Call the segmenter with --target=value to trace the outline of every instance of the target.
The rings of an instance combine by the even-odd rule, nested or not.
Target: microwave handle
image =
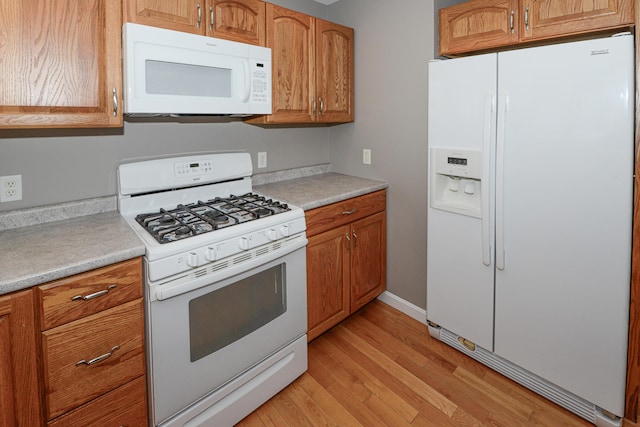
[[[249,99],[251,92],[251,81],[250,76],[249,61],[245,59],[244,61],[243,59],[243,66],[245,79],[244,80],[244,93],[241,101],[246,103]]]

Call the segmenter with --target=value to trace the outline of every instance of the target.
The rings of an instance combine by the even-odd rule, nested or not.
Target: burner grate
[[[238,224],[289,211],[288,205],[253,193],[248,193],[241,196],[232,195],[227,198],[217,197],[207,201],[200,201],[184,205],[179,205],[174,209],[168,210],[162,209],[158,212],[141,214],[136,216],[135,220],[161,244],[176,241]]]

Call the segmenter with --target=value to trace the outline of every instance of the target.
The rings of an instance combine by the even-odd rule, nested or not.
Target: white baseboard
[[[393,307],[407,315],[424,324],[426,324],[426,310],[419,307],[387,291],[378,296],[379,300]]]

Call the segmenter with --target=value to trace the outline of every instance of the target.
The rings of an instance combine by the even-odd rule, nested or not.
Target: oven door
[[[207,275],[195,278],[191,284],[193,290],[162,300],[147,297],[148,304],[149,362],[152,414],[155,426],[216,390],[288,344],[304,335],[307,327],[306,306],[306,238],[302,237],[301,243],[285,249],[284,253],[275,251],[247,264],[250,268],[241,273],[210,283]],[[184,291],[184,283],[179,287]]]

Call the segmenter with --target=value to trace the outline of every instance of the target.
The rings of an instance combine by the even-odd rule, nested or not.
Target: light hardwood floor
[[[298,426],[505,426],[593,426],[587,422],[429,336],[426,326],[383,303],[376,300],[309,344],[309,370],[294,382],[239,423],[239,427]],[[625,427],[637,426],[625,421]]]

